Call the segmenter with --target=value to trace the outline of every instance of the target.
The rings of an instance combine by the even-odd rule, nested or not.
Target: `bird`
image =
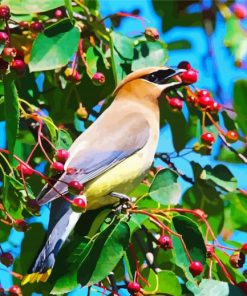
[[[87,210],[98,209],[107,205],[114,206],[124,194],[129,194],[141,182],[152,165],[159,138],[160,120],[159,101],[168,90],[180,87],[184,83],[171,78],[182,73],[184,69],[174,69],[164,66],[158,66],[139,69],[127,75],[117,86],[113,93],[114,100],[108,108],[95,120],[93,124],[76,139],[69,149],[69,157],[65,163],[64,172],[52,187],[47,185],[41,191],[37,198],[37,203],[41,205],[51,202],[50,217],[46,238],[42,248],[35,260],[30,272],[23,277],[22,284],[47,281],[52,271],[57,254],[80,218],[81,214],[72,210],[70,203],[60,197],[68,193],[68,183],[74,180],[79,182],[85,186],[84,193],[87,199]],[[68,173],[68,168],[73,168],[73,173]]]

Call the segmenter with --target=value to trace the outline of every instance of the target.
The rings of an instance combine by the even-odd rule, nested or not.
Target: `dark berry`
[[[215,142],[215,138],[213,134],[209,132],[205,132],[207,133],[203,133],[201,136],[202,143],[203,141],[205,144],[209,144],[211,145]]]
[[[242,4],[234,4],[232,8],[235,15],[238,19],[245,19],[247,16],[247,8]]]
[[[82,197],[78,197],[74,198],[74,199],[71,204],[71,207],[74,212],[80,213],[84,213],[86,210],[87,205],[87,201],[85,197],[86,196],[80,196]]]
[[[20,173],[22,176],[22,174],[27,177],[32,175],[34,172],[34,171],[28,164],[24,164],[20,163],[17,167],[17,169]]]
[[[21,232],[26,232],[29,228],[28,222],[27,224],[24,220],[19,219],[21,220],[17,220],[13,223],[15,224],[13,225],[16,231]]]
[[[205,108],[209,108],[209,110],[212,106],[214,102],[213,98],[211,96],[207,96],[201,95],[202,96],[198,96],[197,102],[200,107]]]
[[[232,267],[237,268],[242,268],[245,262],[245,256],[242,252],[236,251],[238,252],[234,252],[229,258],[229,263],[230,263]]]
[[[154,41],[158,40],[160,36],[159,33],[156,28],[154,28],[148,27],[150,28],[146,28],[144,34],[147,40],[150,41]]]
[[[10,66],[12,70],[16,72],[17,75],[23,75],[25,73],[26,69],[26,65],[24,61],[22,60],[16,59],[12,61]]]
[[[203,266],[201,262],[197,261],[193,261],[193,263],[192,261],[189,267],[190,272],[193,276],[194,277],[200,275],[203,271]]]
[[[236,285],[243,290],[246,294],[247,296],[247,282],[240,282]]]
[[[43,22],[35,21],[30,24],[30,28],[33,32],[37,32],[38,33],[43,31],[44,29],[44,27],[42,23]]]
[[[132,295],[136,295],[136,293],[140,292],[141,288],[140,284],[136,282],[129,282],[127,286],[127,288],[128,292]]]
[[[158,244],[165,250],[171,249],[173,248],[172,241],[170,237],[166,235],[162,235],[158,240]]]
[[[64,13],[62,9],[56,9],[54,13],[54,17],[58,19],[60,19],[64,17]]]
[[[4,32],[0,32],[0,45],[4,45],[8,43],[9,42],[9,38],[8,34]]]
[[[13,285],[9,290],[9,296],[22,296],[22,292],[21,288],[17,285]]]
[[[185,83],[192,84],[190,83],[195,83],[198,79],[198,72],[194,69],[190,68],[192,69],[187,70],[187,71],[180,74],[180,76],[183,82]]]
[[[187,61],[183,61],[178,64],[178,68],[181,69],[190,70],[192,68],[190,63]]]
[[[5,47],[2,52],[2,57],[6,62],[10,62],[15,58],[17,54],[17,50],[14,48],[9,47]]]
[[[65,163],[69,157],[69,152],[67,150],[63,149],[58,149],[60,150],[57,150],[55,154],[55,158],[58,162]]]
[[[8,20],[10,17],[10,8],[8,6],[4,5],[0,5],[0,19],[4,20]]]
[[[212,245],[207,245],[206,248],[206,254],[207,258],[211,258],[213,256],[214,252],[214,246]]]
[[[5,74],[6,70],[8,69],[9,63],[5,61],[1,58],[0,59],[0,73]]]
[[[64,167],[63,163],[59,162],[56,162],[52,163],[50,167],[52,171],[58,173],[62,173],[64,171]]]
[[[175,110],[181,110],[183,106],[183,101],[181,99],[177,98],[171,98],[169,101],[169,105]]]
[[[74,195],[78,195],[83,192],[84,187],[81,183],[80,185],[80,182],[74,180],[74,181],[69,182],[68,187],[69,193]]]
[[[98,72],[94,74],[92,78],[93,83],[98,86],[103,85],[105,82],[105,77],[103,73],[99,72]]]
[[[14,259],[11,253],[7,252],[3,253],[0,256],[0,262],[7,267],[11,266],[13,264],[14,260]]]
[[[232,143],[236,143],[234,142],[238,141],[238,139],[239,137],[237,132],[232,130],[229,130],[225,135],[225,137],[227,141],[227,142]]]

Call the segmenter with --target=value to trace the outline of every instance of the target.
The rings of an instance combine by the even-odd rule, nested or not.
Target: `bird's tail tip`
[[[37,282],[41,282],[45,283],[51,275],[52,269],[48,269],[46,272],[42,273],[37,272],[25,275],[22,280],[21,285],[24,285],[29,283],[31,284]]]

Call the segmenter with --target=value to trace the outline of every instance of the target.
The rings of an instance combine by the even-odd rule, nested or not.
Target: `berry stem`
[[[224,265],[221,261],[216,254],[214,254],[212,255],[215,260],[216,260],[223,272],[230,283],[230,284],[235,285],[236,283],[232,278],[230,274],[228,272]]]
[[[30,153],[26,161],[26,162],[28,165],[31,160],[31,158],[32,158],[34,153],[39,145],[39,143],[37,142]]]
[[[81,59],[83,63],[86,68],[87,72],[92,76],[93,74],[88,65],[86,61],[84,56],[83,45],[83,39],[80,39],[79,44],[79,51]]]

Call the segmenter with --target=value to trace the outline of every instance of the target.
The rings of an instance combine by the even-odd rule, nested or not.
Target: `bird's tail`
[[[50,219],[48,229],[48,233],[47,238],[41,251],[35,260],[33,265],[29,274],[25,275],[22,281],[22,285],[29,283],[42,282],[46,282],[51,274],[53,266],[54,266],[56,257],[59,251],[68,237],[70,233],[79,219],[81,215],[80,213],[76,213],[72,211],[69,203],[64,200],[59,198],[52,203],[50,215]]]

